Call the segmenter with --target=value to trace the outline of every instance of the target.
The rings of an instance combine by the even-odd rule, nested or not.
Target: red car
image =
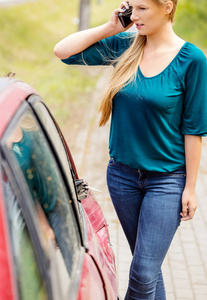
[[[116,275],[114,255],[110,245],[106,221],[99,207],[86,183],[79,179],[70,151],[59,128],[40,95],[30,86],[13,78],[0,78],[0,228],[0,300],[60,300],[64,299],[73,300],[110,300],[117,299]]]

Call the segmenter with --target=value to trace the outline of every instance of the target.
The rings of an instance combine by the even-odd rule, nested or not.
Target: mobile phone
[[[124,12],[123,13],[119,13],[118,16],[121,23],[124,28],[125,28],[132,22],[130,18],[130,17],[132,13],[132,8],[129,4],[129,9],[125,9],[127,8],[123,7]]]

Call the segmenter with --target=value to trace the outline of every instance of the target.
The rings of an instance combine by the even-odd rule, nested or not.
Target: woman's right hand
[[[115,34],[120,33],[118,32],[123,32],[129,29],[133,24],[133,22],[132,22],[125,28],[124,28],[119,19],[118,16],[119,13],[123,13],[124,12],[123,8],[129,9],[129,2],[127,1],[125,1],[121,3],[119,8],[114,10],[113,15],[112,13],[111,20],[110,19],[109,23],[111,27],[115,32]]]
[[[54,49],[54,53],[58,58],[63,59],[67,58],[84,50],[93,44],[103,39],[114,35],[127,30],[133,25],[133,22],[129,24],[126,28],[123,27],[118,17],[118,13],[123,12],[123,7],[129,8],[129,1],[124,1],[126,2],[122,2],[119,8],[114,10],[110,21],[100,26],[93,28],[77,32],[72,34],[65,38],[56,45]]]

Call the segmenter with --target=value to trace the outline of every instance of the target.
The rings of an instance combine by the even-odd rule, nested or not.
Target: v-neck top
[[[120,162],[136,169],[161,172],[170,172],[185,166],[184,135],[206,136],[207,130],[207,61],[203,52],[193,44],[186,42],[177,54],[163,71],[156,75],[151,77],[145,77],[138,66],[135,80],[126,84],[115,96],[113,100],[113,105],[109,141],[109,152],[111,157]],[[134,33],[125,32],[99,41],[82,52],[61,61],[67,64],[107,65],[113,64],[113,60],[118,58],[130,46],[134,39],[135,35]]]
[[[183,48],[188,42],[185,42],[178,52],[174,57],[169,63],[162,71],[155,75],[151,76],[146,76],[143,74],[141,69],[140,66],[138,67],[139,71],[142,75],[144,78],[150,78],[148,79],[153,78],[155,78],[153,77],[159,76],[164,72],[165,72],[166,69],[170,67],[171,63],[172,65],[175,59],[176,61],[177,57],[182,50]]]

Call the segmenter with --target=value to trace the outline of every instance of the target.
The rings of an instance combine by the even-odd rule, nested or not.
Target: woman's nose
[[[131,21],[135,23],[135,21],[139,20],[138,19],[138,16],[136,15],[135,14],[132,10],[132,13],[130,17]]]

